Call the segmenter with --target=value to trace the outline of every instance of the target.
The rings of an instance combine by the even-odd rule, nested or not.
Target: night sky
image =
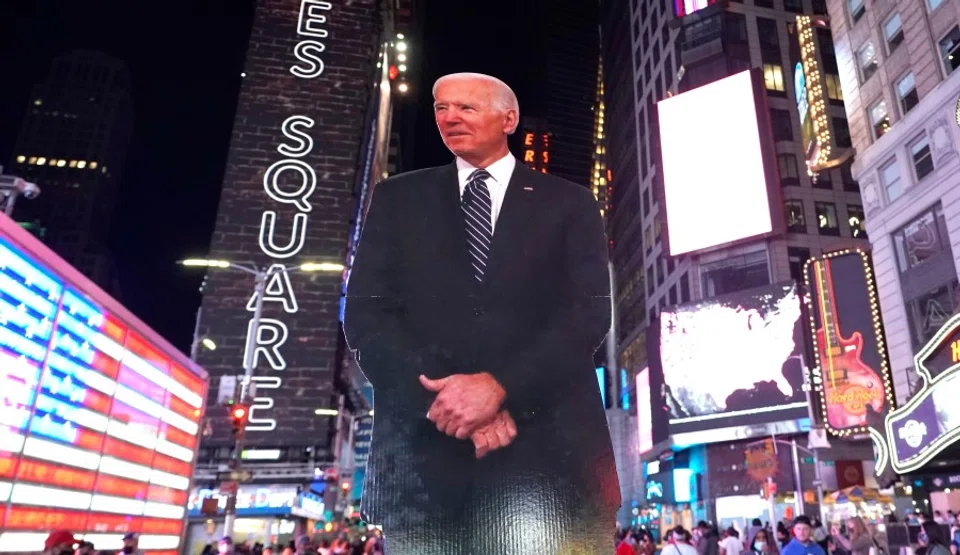
[[[125,61],[132,76],[135,116],[134,131],[123,176],[110,246],[119,267],[123,302],[143,320],[186,352],[191,338],[201,276],[178,267],[175,261],[193,255],[205,255],[212,234],[254,7],[254,0],[169,0],[149,3],[124,0],[26,0],[0,3],[0,155],[0,164],[8,165],[32,85],[44,81],[54,56],[76,49],[98,50]],[[411,37],[411,57],[420,56],[420,78],[405,101],[403,125],[415,125],[412,147],[416,168],[447,163],[452,159],[438,137],[432,118],[430,87],[438,76],[455,71],[475,71],[496,75],[512,85],[520,98],[521,113],[535,113],[541,101],[537,88],[540,52],[532,30],[540,24],[539,17],[520,0],[494,0],[480,3],[460,0],[429,0],[422,37]]]

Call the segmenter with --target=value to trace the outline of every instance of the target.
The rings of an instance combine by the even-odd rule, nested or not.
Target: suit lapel
[[[446,231],[440,239],[448,253],[453,266],[448,269],[455,278],[456,283],[464,285],[470,290],[475,281],[472,268],[470,264],[465,223],[462,209],[456,163],[443,167],[438,187],[440,192],[440,204],[438,214],[441,229]],[[440,260],[447,259],[440,256]]]
[[[484,283],[485,288],[489,287],[496,281],[502,266],[517,257],[516,249],[520,246],[519,238],[523,237],[531,220],[530,216],[534,207],[532,187],[530,177],[531,172],[518,161],[507,187],[503,203],[495,227],[487,273]]]

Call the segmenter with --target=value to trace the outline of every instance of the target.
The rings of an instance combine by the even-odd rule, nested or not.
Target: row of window
[[[17,163],[21,164],[36,165],[40,166],[47,165],[63,168],[64,167],[95,170],[98,166],[98,162],[94,161],[78,160],[70,160],[51,158],[32,156],[28,157],[24,155],[18,155],[16,158]]]
[[[839,224],[837,207],[835,203],[827,202],[813,202],[815,221],[818,234],[828,236],[840,236],[841,232]],[[784,200],[784,209],[787,231],[793,233],[808,233],[808,224],[803,201],[798,199]],[[846,205],[846,211],[849,234],[854,238],[866,239],[867,235],[864,226],[865,217],[863,207],[859,205]]]

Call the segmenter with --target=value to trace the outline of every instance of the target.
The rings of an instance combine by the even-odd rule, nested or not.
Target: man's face
[[[219,553],[224,554],[229,553],[232,549],[232,544],[231,544],[227,542],[219,542],[218,547],[218,549]]]
[[[518,117],[515,111],[501,112],[497,107],[497,90],[494,84],[483,80],[460,79],[443,82],[437,87],[434,104],[436,121],[444,143],[451,152],[463,158],[477,158],[481,159],[491,156],[506,147],[507,135],[515,126]]]
[[[794,533],[797,539],[801,542],[805,543],[810,540],[811,534],[811,528],[809,525],[802,523],[797,523],[793,528]]]
[[[123,547],[122,552],[128,554],[133,553],[137,550],[138,546],[138,540],[137,536],[132,538],[127,538],[123,540]]]

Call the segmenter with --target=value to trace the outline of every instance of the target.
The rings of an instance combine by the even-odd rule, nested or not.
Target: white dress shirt
[[[497,220],[502,207],[507,187],[512,176],[516,165],[516,158],[509,153],[484,169],[492,176],[485,180],[491,199],[492,230],[495,230]],[[461,200],[471,174],[478,169],[458,156],[456,162]]]

